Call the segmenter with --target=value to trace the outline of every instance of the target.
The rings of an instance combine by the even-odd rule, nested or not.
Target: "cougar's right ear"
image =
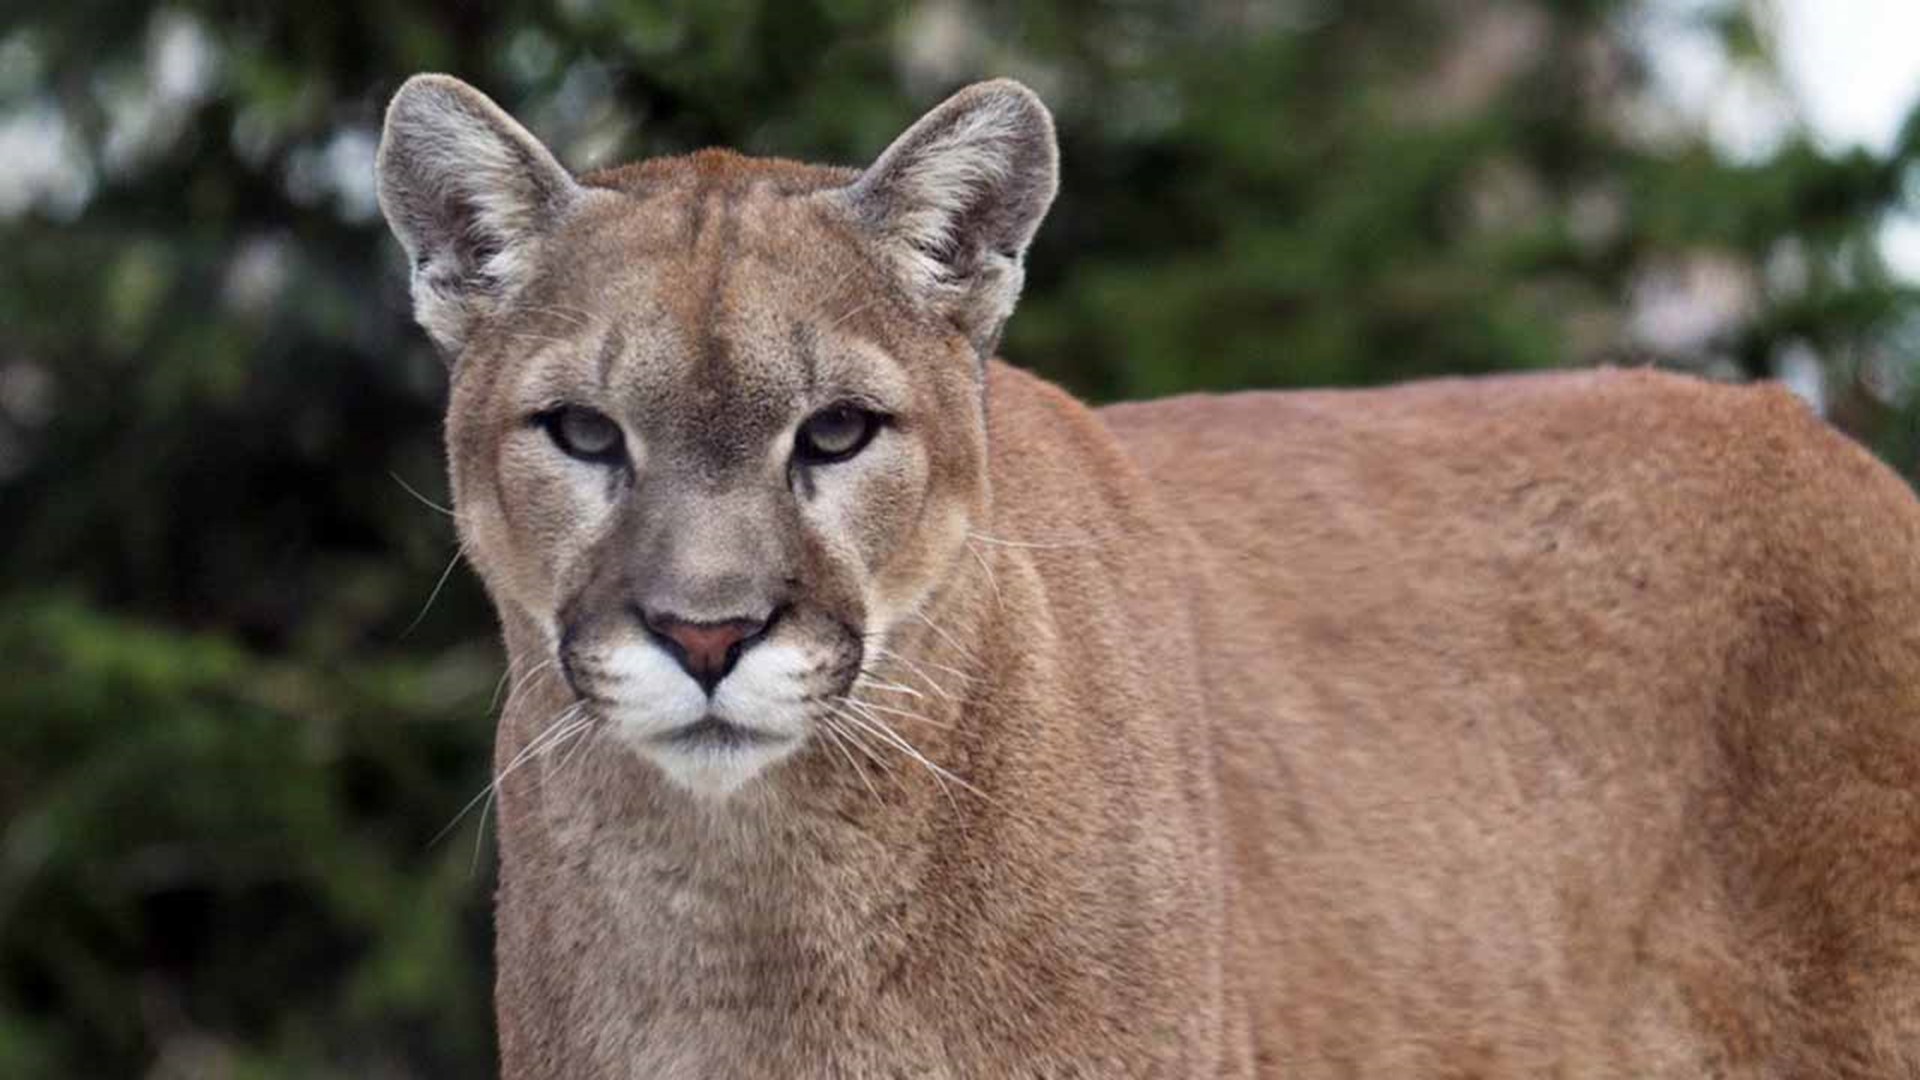
[[[504,309],[531,278],[541,242],[581,199],[582,188],[543,145],[488,98],[459,79],[426,73],[407,80],[389,105],[377,159],[378,199],[387,222],[409,257],[416,319],[451,361],[458,357],[477,321]]]

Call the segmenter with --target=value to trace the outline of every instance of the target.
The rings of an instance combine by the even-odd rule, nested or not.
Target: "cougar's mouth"
[[[792,737],[736,724],[710,714],[699,720],[659,735],[654,741],[681,747],[709,747],[723,749],[788,742]]]

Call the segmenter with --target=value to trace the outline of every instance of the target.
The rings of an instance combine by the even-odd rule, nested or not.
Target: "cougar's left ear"
[[[851,185],[834,193],[866,229],[910,297],[951,320],[965,333],[983,358],[990,355],[1023,287],[1023,257],[1058,188],[1058,155],[1052,116],[1032,91],[1012,80],[995,80],[964,89],[927,114],[902,135]]]
[[[457,359],[478,322],[504,309],[532,277],[540,243],[578,202],[583,190],[544,146],[488,98],[459,79],[431,74],[414,76],[403,85],[389,106],[377,159],[378,198],[385,217],[410,259],[415,316],[451,361]]]

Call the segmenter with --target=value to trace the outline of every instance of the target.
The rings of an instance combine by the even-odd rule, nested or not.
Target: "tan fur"
[[[1902,483],[1779,390],[1732,388],[1639,371],[1427,383],[1382,391],[1185,398],[1092,411],[1043,381],[973,355],[997,296],[964,308],[928,296],[833,199],[857,174],[710,152],[584,178],[578,208],[529,252],[538,273],[457,355],[448,436],[462,537],[499,606],[517,681],[498,729],[501,772],[578,699],[552,660],[570,619],[620,641],[619,599],[643,588],[687,591],[680,576],[642,585],[649,564],[787,569],[796,606],[861,622],[850,686],[950,780],[870,734],[866,754],[813,728],[796,750],[719,796],[686,788],[601,726],[506,776],[500,792],[499,1015],[504,1073],[516,1077],[1897,1077],[1920,1071],[1920,508]],[[844,471],[791,491],[763,464],[814,402],[797,371],[799,341],[850,384],[891,380],[902,423]],[[596,397],[640,446],[630,489],[582,479],[523,420],[558,387]],[[828,650],[832,627],[799,619],[768,640]]]

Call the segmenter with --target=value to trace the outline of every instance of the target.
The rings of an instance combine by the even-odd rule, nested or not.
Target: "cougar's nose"
[[[734,666],[742,652],[763,638],[774,620],[774,615],[759,619],[745,618],[704,622],[686,620],[670,614],[642,609],[640,619],[648,630],[709,695]]]

